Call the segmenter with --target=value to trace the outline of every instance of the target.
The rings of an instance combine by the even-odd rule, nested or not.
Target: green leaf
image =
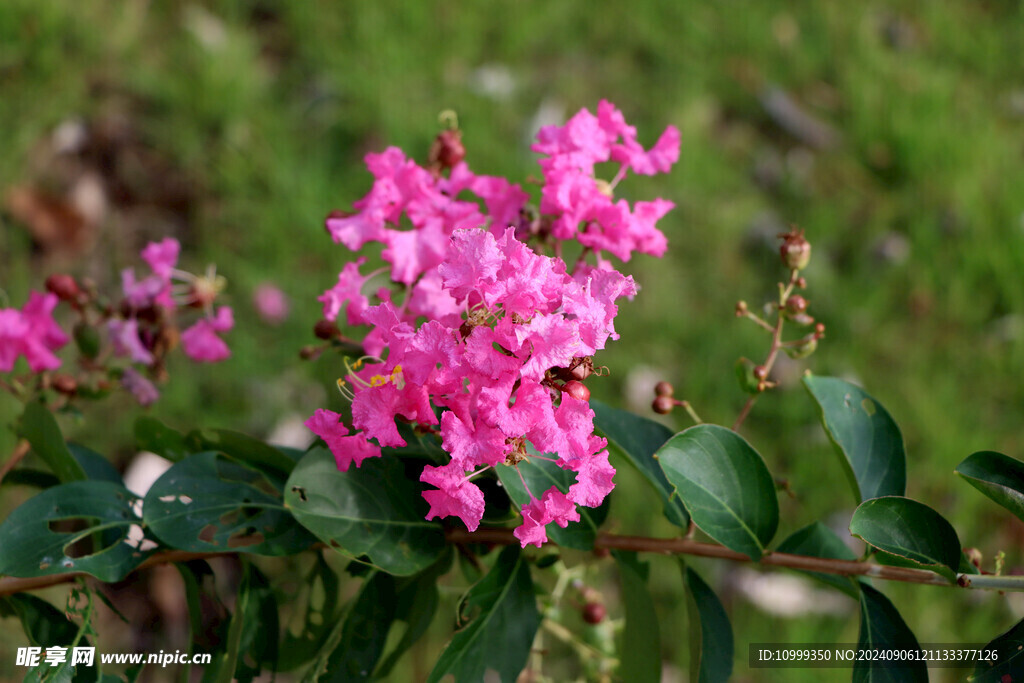
[[[774,482],[762,458],[741,436],[724,427],[702,424],[690,428],[676,435],[660,448],[656,455],[669,482],[676,488],[694,523],[713,539],[731,549],[759,560],[777,530],[779,511]]]
[[[855,510],[850,525],[850,532],[875,548],[936,572],[955,582],[961,555],[961,546],[955,530],[940,514],[922,503],[904,497],[889,496],[865,501]]]
[[[437,586],[438,578],[449,571],[452,564],[452,553],[448,552],[435,565],[418,575],[399,583],[396,601],[398,607],[396,619],[406,622],[406,629],[399,641],[378,668],[374,678],[386,679],[403,654],[424,635],[432,622],[441,598]]]
[[[247,601],[247,610],[242,620],[241,633],[239,640],[239,656],[235,669],[234,678],[241,683],[249,683],[260,674],[263,666],[276,671],[278,658],[279,610],[276,598],[265,575],[249,561],[246,588],[249,593]]]
[[[127,539],[129,526],[143,524],[133,509],[138,498],[121,485],[100,481],[79,481],[60,485],[43,491],[14,510],[0,526],[0,575],[27,577],[84,572],[106,582],[120,581],[145,559],[150,551],[142,551]],[[79,520],[88,527],[74,532],[51,530],[51,523]],[[75,558],[66,553],[73,545],[77,555],[81,552],[80,547],[89,543],[90,539],[100,541],[102,548],[87,548],[87,554]]]
[[[985,495],[1024,521],[1024,462],[993,451],[981,451],[971,455],[958,465],[955,472]]]
[[[340,642],[328,659],[327,670],[321,680],[343,682],[369,681],[384,650],[390,628],[396,616],[396,589],[394,576],[381,572],[374,572],[360,592],[358,598],[347,615]]]
[[[329,635],[334,624],[338,606],[339,581],[337,576],[325,560],[319,551],[316,555],[316,562],[310,572],[300,583],[300,595],[293,597],[293,603],[298,603],[300,607],[297,611],[300,617],[299,623],[302,630],[297,636],[286,630],[281,649],[281,654],[278,664],[278,671],[290,671],[311,660],[321,648]]]
[[[449,674],[454,675],[456,683],[468,683],[485,680],[485,673],[489,670],[496,672],[499,680],[505,683],[513,683],[528,661],[533,641],[542,619],[537,609],[533,582],[519,547],[509,546],[503,550],[488,574],[470,589],[460,608],[460,618],[468,621],[455,634],[435,665],[428,678],[428,683],[436,683]]]
[[[996,654],[996,661],[984,661],[977,664],[973,674],[968,680],[972,683],[1001,683],[1005,680],[1017,681],[1024,680],[1024,619],[983,647],[983,651],[994,650]]]
[[[28,486],[40,489],[45,489],[59,484],[60,480],[54,475],[49,472],[30,468],[20,467],[8,472],[0,482],[0,486],[17,485],[21,485]]]
[[[906,458],[902,435],[897,425],[883,406],[857,386],[838,378],[806,376],[803,383],[818,405],[822,423],[839,456],[858,502],[887,495],[904,496],[906,481]]]
[[[623,678],[640,683],[649,681],[657,683],[661,678],[660,631],[653,600],[647,587],[647,582],[649,566],[637,559],[636,553],[619,551],[613,551],[619,573],[622,592],[621,598],[625,609],[625,625],[622,632],[621,655],[619,671]]]
[[[21,622],[23,629],[31,644],[39,647],[68,646],[74,641],[79,629],[65,614],[46,601],[26,593],[18,593],[0,598],[0,616],[16,616]]]
[[[727,613],[716,595],[697,573],[680,560],[680,566],[683,572],[687,596],[687,609],[689,617],[690,661],[690,680],[696,683],[717,683],[727,681],[732,673],[734,650],[733,634]]]
[[[185,438],[193,452],[204,451],[219,451],[237,460],[254,466],[262,470],[280,474],[286,477],[294,469],[296,461],[285,452],[243,433],[220,429],[204,429],[191,431]]]
[[[777,547],[778,552],[828,559],[855,561],[857,558],[853,551],[830,529],[820,522],[816,521],[792,534]],[[850,577],[800,570],[805,574],[858,599],[859,593],[856,580]]]
[[[867,584],[862,584],[860,601],[861,619],[858,648],[889,649],[920,649],[918,642],[891,602],[881,593]],[[852,679],[854,683],[928,683],[926,661],[902,662],[892,662],[876,660],[860,660],[855,662]]]
[[[589,403],[595,412],[594,426],[608,439],[611,451],[621,453],[651,484],[661,499],[665,516],[672,524],[685,529],[689,524],[689,516],[681,500],[673,495],[673,488],[666,478],[653,454],[674,434],[669,428],[659,423],[628,412],[615,409],[594,399]]]
[[[31,444],[33,451],[43,459],[57,477],[65,483],[87,479],[86,473],[80,464],[76,461],[64,440],[56,420],[51,412],[42,403],[30,402],[25,407],[21,420],[19,432]]]
[[[400,460],[393,458],[372,458],[345,472],[338,471],[333,455],[325,448],[317,447],[308,452],[292,473],[285,487],[285,505],[300,523],[329,545],[354,558],[366,555],[374,565],[391,574],[410,575],[430,566],[446,547],[443,531],[439,522],[425,520],[427,506],[415,481],[408,477]]]
[[[149,416],[139,416],[134,423],[134,433],[137,447],[141,450],[152,452],[174,462],[180,461],[195,451],[187,445],[184,434],[165,425],[161,421]]]
[[[103,456],[88,448],[72,442],[67,442],[67,446],[74,459],[82,468],[88,479],[93,480],[107,481],[123,485],[123,479],[115,467]]]
[[[206,452],[190,456],[172,466],[150,488],[145,499],[143,514],[146,524],[158,538],[171,547],[194,552],[213,552],[227,550],[264,555],[287,555],[306,549],[316,541],[295,520],[285,507],[280,490],[282,484],[271,480],[263,474],[218,453]]]
[[[235,610],[230,622],[225,649],[213,657],[210,663],[204,670],[202,679],[203,683],[231,683],[239,666],[239,657],[242,650],[242,637],[246,621],[253,618],[250,608],[250,600],[251,596],[250,587],[251,576],[248,570],[248,561],[244,561],[243,567],[244,571],[237,593],[235,603]]]
[[[512,501],[516,504],[517,510],[530,502],[531,498],[520,479],[520,473],[535,497],[540,498],[552,485],[565,494],[576,481],[576,472],[559,468],[556,463],[536,458],[518,463],[519,475],[514,467],[506,465],[497,465],[494,469]],[[561,546],[582,550],[592,550],[600,526],[607,516],[609,501],[607,497],[604,503],[597,508],[588,508],[580,505],[576,508],[580,515],[580,521],[569,523],[564,529],[554,522],[549,523],[546,527],[549,540]]]

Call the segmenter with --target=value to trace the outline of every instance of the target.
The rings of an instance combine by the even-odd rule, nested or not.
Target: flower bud
[[[47,290],[57,296],[60,300],[71,303],[75,303],[81,292],[80,288],[74,278],[67,274],[52,274],[45,280],[45,286]]]
[[[736,303],[735,310],[735,314],[737,317],[741,317],[747,314],[748,310],[748,306],[746,302],[742,300]]]
[[[799,295],[792,295],[785,301],[785,309],[788,314],[793,315],[798,315],[804,313],[808,306],[808,304],[805,298]]]
[[[329,340],[340,334],[340,330],[335,323],[326,319],[320,319],[314,327],[314,333],[317,338],[325,340]]]
[[[466,153],[465,148],[461,140],[461,131],[454,128],[440,132],[431,147],[429,154],[430,165],[436,165],[442,168],[452,168],[464,159]]]
[[[652,403],[652,408],[656,413],[664,415],[670,413],[675,405],[675,400],[669,396],[657,396]]]
[[[607,611],[603,604],[593,602],[589,602],[584,605],[582,609],[582,618],[587,624],[596,625],[602,622],[607,615]]]
[[[802,270],[807,266],[810,258],[811,250],[811,244],[803,237],[803,231],[794,227],[790,232],[779,235],[784,241],[780,248],[780,254],[784,265],[791,270]]]
[[[674,392],[674,388],[669,382],[665,381],[659,381],[656,385],[654,389],[656,396],[672,396]]]
[[[300,351],[300,358],[304,360],[314,360],[319,357],[322,351],[320,347],[310,345],[303,347]]]
[[[100,337],[95,327],[89,325],[83,322],[78,322],[73,329],[73,336],[75,343],[82,355],[90,359],[94,358],[98,355],[100,348]]]
[[[562,392],[567,394],[578,400],[586,402],[589,401],[590,395],[590,391],[583,383],[576,380],[572,380],[565,383],[561,388]]]
[[[792,346],[784,347],[785,351],[790,358],[797,359],[805,358],[814,353],[818,345],[818,339],[815,335],[811,335],[796,343]]]
[[[768,371],[766,367],[762,365],[757,365],[753,370],[753,375],[759,382],[765,380],[768,375]]]
[[[51,378],[51,386],[58,392],[70,396],[76,393],[77,389],[77,382],[73,376],[61,373],[56,375]]]

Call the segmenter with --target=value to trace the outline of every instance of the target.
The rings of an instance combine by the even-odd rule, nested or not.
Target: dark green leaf
[[[1024,521],[1024,462],[993,451],[981,451],[971,455],[958,465],[955,471],[969,483],[988,497]]]
[[[30,402],[25,407],[21,420],[19,433],[31,444],[33,451],[43,459],[57,477],[65,483],[87,479],[86,474],[81,465],[75,460],[63,438],[59,427],[52,413],[42,403]]]
[[[655,452],[674,434],[669,428],[657,422],[623,411],[612,408],[593,399],[590,404],[595,413],[594,426],[608,439],[611,450],[622,454],[651,484],[661,499],[665,516],[672,524],[685,529],[689,524],[689,515],[678,496],[673,497],[673,489],[654,457]]]
[[[398,608],[396,618],[406,623],[406,629],[399,641],[378,668],[374,678],[386,679],[403,654],[417,642],[426,632],[432,622],[440,600],[437,582],[439,576],[447,572],[451,565],[451,552],[433,567],[400,585],[396,600]]]
[[[697,573],[680,561],[686,587],[689,622],[690,654],[690,680],[696,683],[717,683],[727,681],[732,674],[734,644],[732,631],[728,616],[716,595]]]
[[[729,548],[759,560],[775,533],[778,525],[779,513],[774,481],[760,455],[738,434],[721,426],[701,424],[690,428],[676,435],[660,448],[656,455],[669,482],[675,486],[694,523],[712,538]]]
[[[82,468],[88,479],[93,480],[107,481],[123,485],[123,479],[114,466],[103,456],[88,448],[72,442],[68,442],[67,447],[74,458]]]
[[[220,429],[193,430],[185,437],[194,452],[206,450],[221,452],[237,460],[267,471],[288,477],[297,462],[284,452],[260,440],[242,433]]]
[[[182,460],[194,451],[186,444],[185,437],[182,433],[168,427],[158,420],[149,416],[141,416],[135,420],[134,433],[138,449],[152,452],[174,462]]]
[[[777,548],[778,552],[830,559],[853,561],[857,559],[855,554],[831,529],[819,522],[815,522],[795,532],[781,543]],[[804,573],[845,593],[857,600],[859,593],[855,580],[849,577],[808,571]]]
[[[384,650],[388,634],[396,613],[396,589],[394,576],[381,572],[374,572],[361,591],[355,603],[348,612],[340,643],[328,659],[327,669],[321,680],[342,683],[371,680],[375,668]]]
[[[891,602],[881,593],[867,584],[861,584],[861,621],[858,647],[863,648],[888,649],[920,649],[918,642]],[[854,663],[853,678],[854,683],[927,683],[928,679],[926,661],[902,662],[891,662],[880,660],[859,660]]]
[[[21,622],[24,631],[32,645],[45,648],[52,646],[70,646],[78,632],[78,627],[67,618],[66,614],[46,601],[26,593],[19,593],[0,598],[0,616],[16,616]]]
[[[266,667],[271,670],[276,670],[278,657],[279,612],[278,603],[266,577],[251,563],[247,563],[248,567],[247,583],[246,587],[249,593],[246,612],[243,619],[239,641],[239,657],[236,665],[234,677],[240,683],[250,683]]]
[[[1007,680],[1012,681],[1019,681],[1024,680],[1024,619],[983,647],[983,651],[994,650],[996,654],[995,662],[985,661],[978,663],[970,679],[971,683],[1002,683]]]
[[[661,680],[660,631],[653,600],[647,588],[648,566],[637,559],[636,553],[613,551],[613,555],[617,563],[622,591],[621,597],[625,610],[625,625],[622,632],[621,653],[619,671],[623,678],[640,683],[650,681],[655,683]]]
[[[326,449],[319,447],[310,451],[296,467],[286,485],[285,504],[299,522],[325,542],[351,557],[367,556],[374,565],[389,573],[400,575],[413,574],[431,565],[446,547],[440,523],[424,520],[428,509],[418,485],[407,477],[401,462],[394,458],[372,458],[345,472],[338,471],[333,455]]]
[[[60,481],[56,476],[48,472],[40,470],[19,467],[7,473],[0,483],[0,485],[19,485],[30,486],[36,488],[43,489],[58,485]]]
[[[299,611],[302,631],[296,636],[286,631],[281,648],[281,655],[278,665],[278,670],[289,671],[311,660],[321,648],[329,635],[335,621],[335,616],[338,609],[338,596],[339,584],[338,577],[318,551],[316,555],[316,562],[310,572],[300,584],[301,595],[292,597],[295,602],[301,602],[302,607]]]
[[[535,497],[540,498],[552,485],[565,494],[576,481],[576,472],[563,469],[553,462],[536,458],[518,463],[519,475],[514,466],[498,465],[494,469],[517,509],[529,503],[531,499],[520,478],[520,473]],[[599,528],[607,516],[609,497],[599,508],[576,507],[581,517],[579,522],[571,522],[563,529],[556,522],[549,523],[546,527],[549,540],[561,546],[582,550],[591,550]]]
[[[235,610],[229,625],[226,646],[223,651],[215,655],[209,665],[204,669],[202,679],[203,683],[230,683],[235,679],[239,664],[239,658],[242,651],[242,638],[247,620],[254,618],[251,608],[251,575],[248,569],[249,562],[245,561],[243,566],[244,570],[238,589],[235,602]]]
[[[902,436],[898,427],[884,407],[860,388],[848,382],[836,378],[808,376],[804,378],[804,384],[819,406],[820,417],[824,428],[839,455],[858,502],[883,496],[904,494],[906,482],[906,458]]]
[[[149,488],[143,508],[144,520],[154,534],[171,547],[189,551],[212,552],[228,550],[265,555],[286,555],[308,548],[315,541],[294,519],[284,505],[278,482],[271,481],[263,474],[218,453],[206,452],[190,456],[172,466]]]
[[[537,608],[534,587],[529,570],[518,546],[509,546],[503,550],[488,574],[467,593],[460,610],[460,616],[468,621],[455,634],[435,665],[428,678],[428,683],[436,683],[451,673],[457,683],[470,683],[484,680],[487,670],[494,670],[502,683],[513,683],[528,661],[533,641],[541,621]]]
[[[942,574],[954,582],[960,562],[961,546],[955,530],[940,514],[922,503],[904,497],[889,496],[865,501],[855,510],[850,525],[851,533],[876,548]]]
[[[121,485],[100,481],[78,481],[49,488],[30,499],[13,511],[0,526],[0,574],[23,577],[41,576],[82,571],[107,582],[119,581],[134,569],[150,552],[138,550],[138,546],[127,539],[130,526],[143,524],[132,508],[139,499]],[[89,525],[82,530],[71,532],[51,530],[51,523],[78,519]],[[80,548],[91,540],[100,540],[101,548],[88,547],[83,552]],[[78,557],[69,557],[67,551],[73,544],[76,551],[88,553]]]

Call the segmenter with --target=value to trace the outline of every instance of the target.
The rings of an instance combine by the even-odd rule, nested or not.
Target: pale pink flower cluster
[[[501,178],[476,175],[461,161],[446,177],[421,168],[395,148],[365,158],[376,182],[351,215],[328,217],[327,228],[333,239],[356,251],[369,242],[383,242],[382,257],[406,296],[398,303],[386,287],[375,293],[381,302],[373,306],[365,291],[372,274],[360,274],[364,258],[344,266],[335,285],[320,297],[326,319],[373,327],[362,342],[371,363],[351,365],[347,378],[354,434],[333,411],[319,410],[305,424],[325,440],[343,471],[381,453],[380,448],[405,446],[395,418],[439,435],[450,460],[444,465],[424,467],[420,480],[432,487],[422,494],[431,507],[426,518],[457,516],[473,531],[484,517],[484,493],[471,479],[490,467],[541,457],[575,473],[576,480],[565,493],[553,486],[544,492],[529,491],[532,500],[522,508],[523,523],[514,532],[523,545],[544,543],[547,523],[563,526],[580,519],[576,506],[598,507],[614,486],[605,439],[593,435],[593,410],[568,384],[592,371],[592,356],[617,336],[613,324],[619,298],[636,294],[633,279],[613,269],[602,250],[627,260],[633,251],[661,255],[666,240],[654,223],[673,205],[666,201],[628,203],[611,199],[615,184],[630,169],[640,173],[666,172],[678,155],[678,132],[670,127],[649,152],[638,145],[635,132],[612,105],[602,101],[597,117],[583,110],[562,127],[543,128],[534,149],[545,155],[540,209],[551,229],[540,237],[548,241],[576,239],[595,257],[596,266],[581,258],[571,274],[561,259],[540,254],[518,239],[530,197],[521,187]],[[617,160],[621,169],[611,184],[594,178],[595,163]],[[484,204],[459,197],[466,190]],[[414,229],[399,229],[403,216]]]

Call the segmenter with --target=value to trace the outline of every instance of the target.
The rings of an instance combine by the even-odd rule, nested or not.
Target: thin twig
[[[23,459],[30,449],[30,443],[25,439],[20,439],[9,458],[0,469],[0,484],[6,475]]]
[[[955,586],[973,589],[1024,592],[1024,576],[1006,576],[958,574],[955,584],[939,574],[928,570],[882,565],[872,563],[815,557],[776,552],[770,552],[760,558],[759,565],[779,567],[844,576],[863,576],[876,579],[950,587]],[[724,559],[737,562],[751,562],[748,556],[716,544],[696,541],[685,538],[657,538],[598,533],[594,545],[595,549],[612,549],[673,555],[677,554]],[[454,528],[446,530],[446,540],[452,544],[485,543],[497,545],[509,545],[519,542],[510,528],[481,528],[474,532]],[[0,578],[0,597],[17,593],[42,589],[74,580],[85,573],[83,572],[26,578]],[[211,558],[235,554],[230,552],[200,553],[172,550],[155,553],[139,565],[135,571],[161,564]],[[322,548],[324,544],[317,544],[310,549]]]

